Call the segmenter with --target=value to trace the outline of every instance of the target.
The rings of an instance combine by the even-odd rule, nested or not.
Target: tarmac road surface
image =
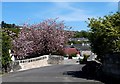
[[[49,66],[38,68],[28,70],[16,72],[13,72],[3,76],[2,78],[2,82],[91,82],[95,84],[96,83],[102,84],[101,83],[101,82],[94,80],[89,79],[82,77],[82,74],[80,72],[82,71],[82,67],[85,65],[77,64],[65,64],[63,65],[55,65]]]

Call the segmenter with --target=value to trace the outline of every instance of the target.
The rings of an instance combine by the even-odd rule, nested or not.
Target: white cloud
[[[77,8],[71,5],[74,3],[53,3],[55,4],[55,8],[60,11],[56,12],[52,12],[51,16],[55,17],[59,17],[60,20],[71,21],[86,21],[88,17],[91,18],[91,17],[95,17],[97,15],[90,15],[87,13],[91,12],[91,11],[78,8]],[[68,10],[72,12],[69,13],[64,13],[63,10]]]
[[[86,21],[88,17],[91,18],[91,17],[95,17],[96,16],[85,15],[79,14],[73,13],[75,14],[67,15],[62,16],[62,15],[58,17],[62,20],[69,21]]]
[[[49,18],[55,18],[59,17],[60,20],[69,21],[83,21],[87,20],[88,17],[93,17],[93,14],[92,16],[86,13],[90,12],[87,10],[82,9],[74,7],[74,6],[71,5],[75,3],[66,3],[68,2],[64,3],[55,3],[54,1],[53,5],[54,3],[54,8],[50,8],[50,9],[43,11],[45,12],[41,12],[37,11],[39,12],[34,15],[38,18],[42,18],[41,17],[46,19]]]
[[[55,3],[54,1],[53,5],[54,3],[54,8],[49,8],[51,9],[46,10],[43,12],[39,11],[35,13],[35,17],[40,18],[45,18],[43,19],[51,18],[55,18],[59,17],[59,20],[63,20],[68,22],[75,21],[84,21],[88,20],[88,18],[94,17],[98,16],[94,14],[90,15],[89,13],[93,12],[89,10],[86,10],[74,7],[74,3],[66,3],[68,2],[64,3]],[[68,12],[65,11],[69,10],[68,11]]]
[[[120,0],[2,0],[2,2],[118,2]]]

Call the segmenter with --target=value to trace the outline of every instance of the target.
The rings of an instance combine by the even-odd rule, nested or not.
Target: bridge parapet
[[[23,63],[27,63],[40,60],[47,59],[48,59],[48,56],[50,55],[45,55],[38,57],[29,59],[21,60],[16,60],[15,62]]]
[[[47,60],[48,60],[49,55],[45,55],[38,57],[29,59],[21,60],[15,60],[13,64],[12,65],[12,70],[10,71],[14,71],[25,70],[35,68],[46,66],[48,66]]]
[[[50,55],[48,59],[48,64],[62,64],[64,59],[64,57],[63,56],[55,55]]]

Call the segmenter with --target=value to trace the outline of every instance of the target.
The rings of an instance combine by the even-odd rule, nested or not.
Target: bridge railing
[[[26,64],[27,66],[29,65],[30,68],[34,68],[31,66],[34,65],[34,67],[38,67],[38,66],[45,66],[45,65],[49,65],[49,64],[62,64],[62,62],[64,60],[64,57],[63,56],[58,56],[58,55],[43,55],[44,56],[36,57],[36,58],[31,58],[32,59],[16,60],[13,63],[11,63],[11,68],[13,71],[17,71],[17,70],[24,69],[26,67]],[[35,63],[38,61],[38,63],[41,61],[42,62],[44,61],[45,63],[42,63],[42,65]],[[47,64],[46,64],[47,63]]]
[[[30,62],[40,61],[40,60],[48,59],[49,55],[43,55],[44,56],[36,57],[36,58],[31,58],[32,59],[16,60],[10,64],[10,67],[12,71],[16,71],[22,69],[22,67],[21,66],[27,63],[30,63]],[[23,64],[21,65],[21,64]]]
[[[15,63],[27,63],[40,60],[47,59],[48,59],[48,55],[44,55],[39,57],[29,59],[21,60],[15,60]]]

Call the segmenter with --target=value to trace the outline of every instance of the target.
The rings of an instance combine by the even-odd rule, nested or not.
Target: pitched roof
[[[85,50],[86,51],[87,50],[91,50],[90,46],[87,45],[83,46],[80,44],[75,44],[73,45],[76,49],[84,51]]]
[[[66,45],[65,48],[76,48],[78,50],[86,51],[87,50],[91,50],[90,47],[90,45],[84,45],[84,46],[81,44],[74,44],[72,45]]]
[[[69,41],[88,41],[88,39],[86,38],[70,38]]]
[[[73,54],[78,53],[77,49],[75,48],[65,48],[64,51],[64,53],[69,55]]]

